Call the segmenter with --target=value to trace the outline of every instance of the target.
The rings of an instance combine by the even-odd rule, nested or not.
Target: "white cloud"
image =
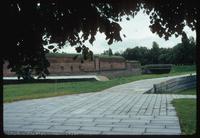
[[[123,51],[127,48],[132,48],[136,46],[144,46],[148,48],[151,48],[153,40],[154,41],[156,41],[159,45],[161,47],[172,47],[181,42],[181,37],[175,38],[174,34],[167,42],[165,39],[159,37],[158,35],[154,34],[150,31],[149,25],[149,17],[141,11],[132,19],[132,18],[128,21],[123,18],[123,21],[119,23],[121,25],[122,29],[121,34],[123,42],[115,42],[111,45],[108,45],[106,40],[104,34],[97,33],[96,37],[96,41],[94,41],[93,46],[87,41],[86,41],[85,45],[87,46],[96,54],[102,53],[105,50],[109,50],[107,49],[111,48],[113,52],[119,51]],[[196,40],[196,34],[195,32],[190,30],[189,27],[185,27],[184,29],[188,36],[193,36]],[[69,53],[76,53],[74,47],[67,46],[67,47],[60,51],[63,51]],[[123,34],[127,35],[124,39]]]

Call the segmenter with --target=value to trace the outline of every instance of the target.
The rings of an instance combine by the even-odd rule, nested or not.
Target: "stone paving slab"
[[[158,83],[162,81],[170,79],[170,77],[162,78],[143,80],[138,81],[113,87],[100,92],[92,93],[79,94],[55,97],[21,101],[3,104],[3,129],[5,134],[23,134],[25,135],[30,134],[32,135],[37,134],[46,135],[44,134],[67,135],[85,134],[104,135],[149,135],[153,134],[157,135],[162,134],[167,135],[173,134],[180,135],[181,133],[179,122],[175,109],[170,102],[176,98],[197,98],[193,95],[156,94],[144,94],[144,92],[152,87],[154,83]]]

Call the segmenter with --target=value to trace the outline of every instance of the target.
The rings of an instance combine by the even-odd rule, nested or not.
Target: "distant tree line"
[[[113,54],[112,49],[110,47],[108,50],[104,50],[104,52],[100,55],[107,55],[112,56]]]
[[[187,38],[187,36],[184,37],[186,38],[182,38],[182,43],[179,43],[172,48],[160,48],[158,44],[154,41],[151,49],[147,49],[146,47],[140,47],[128,48],[124,51],[120,53],[118,52],[114,53],[114,55],[122,56],[127,60],[138,60],[140,61],[142,65],[149,64],[167,64],[184,65],[188,65],[195,64],[196,54],[196,42],[195,42],[193,37]]]

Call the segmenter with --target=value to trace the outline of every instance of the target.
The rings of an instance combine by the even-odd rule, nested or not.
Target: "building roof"
[[[49,57],[73,57],[78,55],[82,55],[80,54],[75,54],[61,53],[47,53],[46,56]]]
[[[76,57],[74,56],[82,57],[82,54],[73,54],[69,53],[71,54],[67,53],[49,53],[45,55],[48,57]],[[106,59],[121,59],[125,60],[125,58],[121,56],[115,56],[101,55],[94,55],[95,58]]]

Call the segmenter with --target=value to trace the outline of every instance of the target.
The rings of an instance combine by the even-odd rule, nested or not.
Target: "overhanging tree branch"
[[[121,21],[123,16],[127,16],[128,21],[130,16],[134,17],[140,9],[144,9],[144,12],[150,16],[150,28],[152,32],[157,34],[161,37],[164,37],[166,40],[174,34],[177,36],[182,35],[184,26],[187,25],[193,30],[195,30],[197,25],[197,6],[198,4],[192,1],[170,0],[134,0],[136,1],[130,0],[95,0],[72,1],[66,0],[11,0],[7,0],[8,9],[6,12],[8,15],[7,29],[9,40],[6,45],[3,54],[3,60],[9,61],[9,67],[15,72],[20,72],[21,69],[28,70],[31,75],[34,71],[39,76],[44,76],[48,74],[47,68],[49,64],[44,55],[49,51],[42,46],[48,42],[42,39],[42,35],[51,36],[50,43],[58,43],[59,48],[64,47],[66,41],[72,46],[79,47],[76,48],[77,52],[88,53],[93,53],[87,48],[85,48],[84,43],[87,39],[92,45],[95,40],[96,33],[98,32],[105,34],[108,44],[112,44],[115,41],[123,41],[120,34],[121,28],[117,21]],[[82,36],[78,36],[80,32],[82,32]]]

